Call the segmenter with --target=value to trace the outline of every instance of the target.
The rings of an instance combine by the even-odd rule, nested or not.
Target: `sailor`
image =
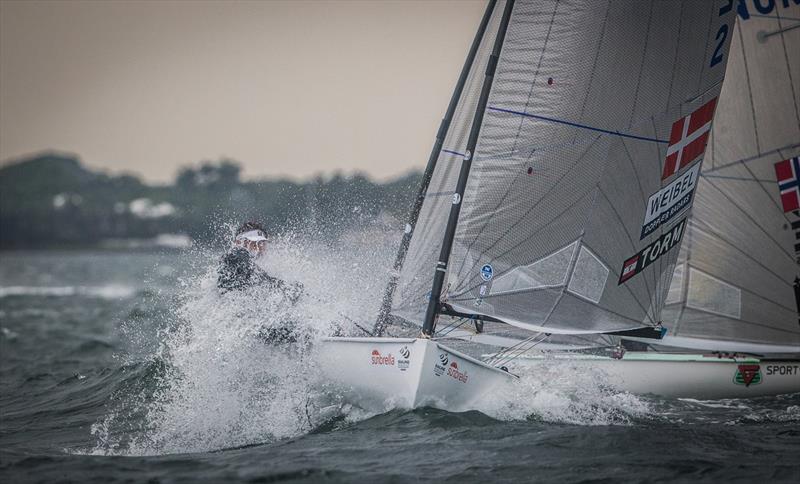
[[[264,285],[280,292],[289,299],[291,303],[296,303],[303,291],[302,285],[298,283],[289,284],[278,278],[271,276],[256,264],[256,260],[264,254],[267,246],[266,232],[260,224],[253,222],[247,222],[237,229],[230,250],[222,257],[218,270],[217,287],[223,291],[240,290],[257,285]]]

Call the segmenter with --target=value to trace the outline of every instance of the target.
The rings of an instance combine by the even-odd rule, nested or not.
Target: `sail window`
[[[570,292],[588,300],[594,303],[599,303],[605,287],[609,273],[609,269],[590,251],[586,248],[582,246],[567,289]]]
[[[570,264],[575,254],[577,245],[577,241],[528,265],[517,267],[496,278],[492,286],[492,295],[510,292],[515,292],[539,288],[560,286],[565,285]]]
[[[670,286],[666,298],[665,304],[670,304],[682,301],[684,274],[684,264],[680,264],[675,268]]]
[[[739,319],[741,314],[741,290],[710,275],[690,267],[689,272],[689,285],[686,306],[690,308]]]

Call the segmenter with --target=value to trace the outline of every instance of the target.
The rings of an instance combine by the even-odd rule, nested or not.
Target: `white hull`
[[[414,408],[428,406],[456,412],[476,409],[481,399],[504,383],[517,381],[517,377],[429,339],[410,338],[326,338],[318,348],[322,370],[347,400],[363,408],[380,411],[392,408]],[[628,352],[621,360],[598,356],[566,354],[545,357],[521,356],[514,360],[514,369],[535,378],[538,367],[567,372],[591,373],[615,390],[642,395],[656,395],[675,398],[715,399],[756,397],[800,392],[800,360],[777,360],[735,359],[673,354]]]
[[[537,366],[564,365],[564,371],[594,372],[606,384],[618,390],[643,395],[649,394],[675,398],[711,399],[748,398],[800,392],[800,360],[779,360],[735,359],[673,354],[628,352],[622,359],[574,355],[563,355],[553,358],[522,357],[515,360],[513,365],[522,373],[535,372]]]
[[[414,338],[326,338],[318,348],[323,373],[345,394],[346,398],[361,407],[380,411],[390,408],[414,408],[428,406],[456,412],[474,409],[475,403],[498,386],[517,377],[428,339]]]

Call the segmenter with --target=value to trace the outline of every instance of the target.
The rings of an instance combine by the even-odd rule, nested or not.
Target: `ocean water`
[[[304,284],[306,295],[296,307],[260,290],[221,296],[213,285],[217,253],[203,248],[179,252],[0,252],[0,481],[5,482],[454,482],[619,482],[697,481],[712,482],[800,482],[800,395],[711,402],[649,398],[611,391],[594,377],[548,373],[523,375],[522,386],[492,395],[477,412],[452,413],[426,408],[409,411],[395,408],[376,415],[345,402],[317,373],[313,341],[335,330],[332,323],[348,332],[357,332],[351,321],[367,323],[374,317],[392,256],[391,243],[376,243],[381,234],[364,233],[333,244],[288,237],[275,242],[262,264],[274,275]],[[298,322],[303,342],[280,349],[266,344],[258,337],[259,329],[289,320]]]

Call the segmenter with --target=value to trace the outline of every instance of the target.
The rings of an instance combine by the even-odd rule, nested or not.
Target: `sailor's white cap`
[[[262,241],[266,241],[267,239],[263,231],[259,230],[250,230],[252,231],[245,232],[237,235],[235,240],[245,240],[257,242]]]

